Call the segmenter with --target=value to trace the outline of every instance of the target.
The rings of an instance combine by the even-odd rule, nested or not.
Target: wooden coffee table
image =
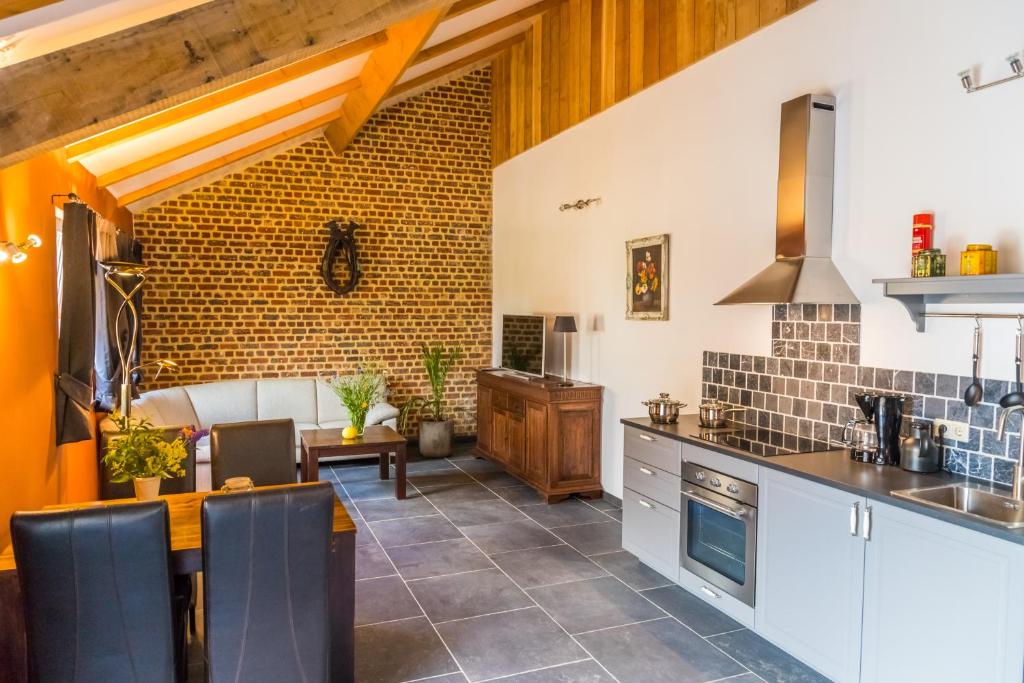
[[[300,433],[301,447],[301,481],[306,482],[319,481],[319,458],[379,453],[380,480],[385,480],[389,478],[390,453],[395,452],[396,478],[396,499],[406,499],[406,439],[390,427],[379,425],[365,427],[364,436],[349,440],[342,438],[342,428],[328,429],[305,430]]]

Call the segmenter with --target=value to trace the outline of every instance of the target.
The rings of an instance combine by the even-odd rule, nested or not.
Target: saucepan
[[[699,423],[701,427],[716,428],[726,426],[726,417],[729,413],[745,411],[745,408],[739,408],[731,407],[727,404],[718,400],[702,403],[699,407]]]
[[[681,408],[686,407],[686,404],[670,398],[668,393],[660,393],[658,398],[645,401],[641,403],[648,407],[651,421],[660,424],[672,424],[678,421],[679,413]]]

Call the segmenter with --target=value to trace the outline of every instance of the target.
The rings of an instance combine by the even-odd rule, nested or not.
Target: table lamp
[[[562,333],[563,337],[563,380],[559,386],[574,386],[567,378],[568,364],[568,340],[566,336],[568,334],[577,332],[576,322],[574,316],[556,316],[553,327],[554,332]]]

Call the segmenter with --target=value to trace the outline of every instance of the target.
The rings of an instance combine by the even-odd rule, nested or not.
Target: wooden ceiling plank
[[[162,129],[298,78],[373,50],[387,42],[386,31],[381,31],[300,61],[260,75],[157,113],[67,146],[66,151],[69,159],[76,160],[82,157]]]
[[[325,130],[325,137],[335,153],[340,155],[365,123],[387,96],[396,82],[415,57],[446,13],[450,4],[391,26],[387,29],[388,42],[372,51],[360,75],[361,87],[346,97],[338,116]]]
[[[128,178],[153,169],[236,136],[246,133],[332,99],[345,95],[359,87],[360,83],[359,78],[354,78],[303,97],[271,110],[262,113],[182,144],[141,159],[98,176],[98,183],[103,186],[108,186]]]
[[[452,4],[445,16],[445,20],[448,20],[490,4],[493,0],[459,0]]]
[[[470,30],[441,43],[421,50],[415,59],[414,64],[421,64],[427,61],[486,37],[492,34],[531,19],[559,5],[562,0],[542,0],[534,4],[511,13],[493,21]]]
[[[426,83],[438,80],[446,75],[457,71],[471,65],[491,59],[505,50],[522,42],[525,38],[526,31],[511,37],[426,73],[398,84],[389,93],[390,98],[414,90]]]
[[[56,3],[60,0],[4,0],[0,2],[0,19],[5,19],[11,17]]]
[[[328,124],[337,118],[337,112],[332,112],[236,150],[216,159],[211,160],[162,179],[142,188],[128,192],[118,197],[118,206],[126,206],[159,192],[183,183],[249,156],[253,155]]]
[[[0,82],[0,167],[5,167],[33,156],[62,147],[216,91],[374,33],[421,13],[452,5],[450,0],[303,0],[244,2],[235,0],[209,0],[188,9],[6,67]]]

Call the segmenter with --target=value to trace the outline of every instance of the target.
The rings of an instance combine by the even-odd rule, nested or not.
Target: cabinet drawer
[[[525,400],[524,398],[512,395],[508,395],[506,400],[507,406],[507,410],[510,412],[520,416],[525,414]]]
[[[497,410],[507,410],[508,395],[505,392],[498,390],[492,390],[492,407]]]
[[[626,456],[624,460],[624,486],[643,496],[652,499],[678,511],[680,503],[680,477],[674,475]]]
[[[623,494],[623,528],[622,546],[663,574],[677,580],[679,572],[679,532],[680,516],[678,512],[624,487]]]
[[[680,443],[660,435],[652,434],[633,428],[625,427],[624,454],[628,457],[678,476],[681,474],[680,455]]]

